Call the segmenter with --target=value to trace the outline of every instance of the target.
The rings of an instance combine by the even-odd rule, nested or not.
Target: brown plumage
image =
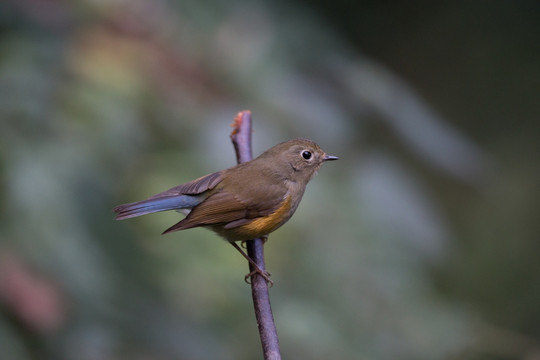
[[[257,238],[272,232],[288,221],[297,208],[303,195],[306,185],[317,172],[325,161],[338,159],[337,157],[329,156],[313,141],[304,139],[295,139],[276,145],[253,160],[222,171],[210,174],[155,195],[144,201],[117,206],[114,210],[117,214],[117,219],[123,219],[165,210],[178,210],[188,214],[183,220],[164,231],[165,233],[197,227],[206,227],[212,229],[230,242]]]

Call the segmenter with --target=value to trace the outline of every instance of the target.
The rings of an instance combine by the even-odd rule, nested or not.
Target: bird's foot
[[[265,279],[267,283],[271,287],[273,286],[273,282],[270,278],[271,274],[257,266],[254,270],[247,274],[246,274],[244,279],[246,283],[251,284],[251,278],[256,275],[259,275]]]

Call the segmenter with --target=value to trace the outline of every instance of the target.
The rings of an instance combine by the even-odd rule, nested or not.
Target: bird
[[[162,211],[175,210],[186,215],[182,220],[165,230],[162,234],[198,227],[203,227],[212,230],[234,246],[254,267],[255,271],[271,283],[268,273],[260,268],[236,243],[259,238],[264,238],[287,222],[297,209],[309,181],[314,177],[325,162],[339,159],[335,156],[328,155],[314,142],[307,139],[293,139],[276,145],[252,160],[227,169],[209,174],[154,195],[144,200],[115,206],[116,220],[122,220]],[[246,275],[246,280],[253,273]]]

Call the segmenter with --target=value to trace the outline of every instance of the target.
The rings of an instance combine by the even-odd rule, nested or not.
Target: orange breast
[[[247,236],[247,238],[253,238],[262,236],[270,233],[278,228],[286,222],[290,218],[291,214],[291,199],[289,195],[285,200],[281,206],[273,213],[265,217],[256,218],[251,222],[238,228],[237,230]]]

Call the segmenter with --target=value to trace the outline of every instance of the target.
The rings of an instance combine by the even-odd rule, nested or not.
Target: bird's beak
[[[323,157],[323,161],[325,161],[338,160],[339,158],[335,156],[328,155],[325,155],[324,159]]]

